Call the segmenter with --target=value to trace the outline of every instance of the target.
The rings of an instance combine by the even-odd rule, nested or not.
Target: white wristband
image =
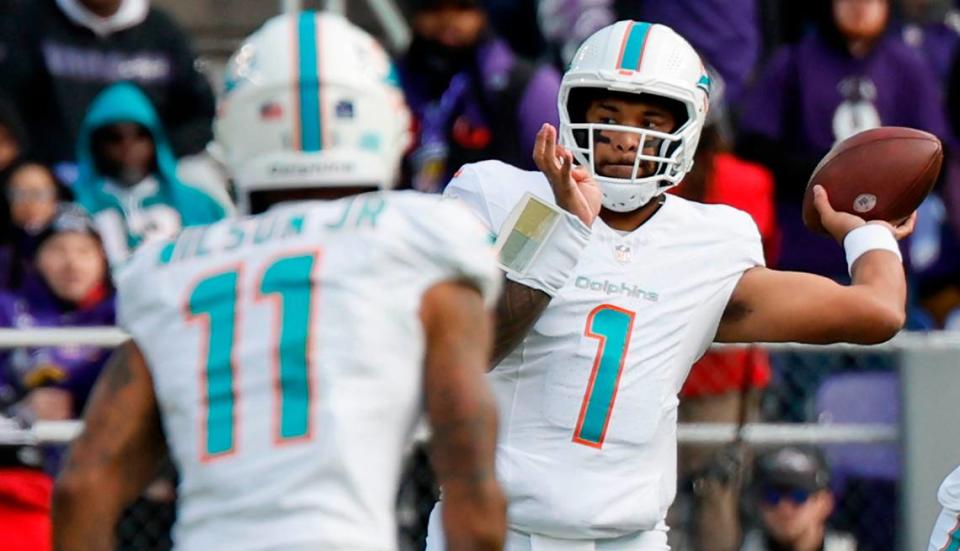
[[[500,266],[506,273],[508,279],[545,292],[553,297],[569,280],[592,231],[580,219],[558,207],[533,195],[528,192],[511,212],[500,230],[496,245]]]
[[[891,231],[883,225],[869,223],[851,230],[844,238],[843,243],[849,272],[852,278],[853,272],[853,266],[857,259],[868,251],[880,249],[892,252],[902,261],[902,256],[897,242]]]

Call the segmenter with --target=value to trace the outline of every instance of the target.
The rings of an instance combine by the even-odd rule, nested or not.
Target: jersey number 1
[[[255,293],[256,300],[273,299],[277,309],[279,332],[275,331],[272,344],[275,356],[273,383],[279,405],[279,420],[275,421],[274,441],[279,443],[310,436],[309,338],[312,295],[312,274],[317,258],[315,254],[281,257],[269,264],[259,277]],[[201,441],[203,459],[208,459],[228,454],[236,448],[237,405],[235,351],[239,313],[241,268],[237,266],[205,277],[196,283],[190,291],[187,306],[187,319],[203,319],[206,329],[205,350],[202,354],[201,379],[202,404]]]
[[[598,448],[602,448],[613,407],[631,336],[635,313],[612,305],[600,305],[588,315],[585,331],[585,336],[599,340],[599,345],[581,407],[579,417],[573,437],[575,443]]]

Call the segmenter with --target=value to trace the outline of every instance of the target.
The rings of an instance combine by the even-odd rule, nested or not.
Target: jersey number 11
[[[273,385],[279,408],[279,420],[275,420],[274,442],[279,443],[310,437],[310,410],[309,339],[313,284],[311,278],[317,259],[316,253],[282,257],[268,264],[257,280],[254,295],[256,301],[273,300],[280,332],[274,334],[271,348],[274,352]],[[185,311],[188,321],[199,320],[205,324],[205,351],[201,354],[201,460],[208,460],[232,453],[236,449],[237,402],[235,350],[242,289],[242,268],[237,265],[203,277],[190,289]]]

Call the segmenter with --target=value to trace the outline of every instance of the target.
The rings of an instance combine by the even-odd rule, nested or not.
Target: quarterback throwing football
[[[497,313],[495,367],[489,376],[501,411],[496,470],[509,498],[507,549],[657,550],[668,549],[665,516],[676,492],[677,394],[690,368],[713,342],[877,343],[891,338],[904,323],[906,287],[897,241],[912,232],[913,216],[899,228],[834,211],[820,188],[815,200],[824,227],[844,246],[853,282],[848,287],[811,274],[766,269],[758,231],[748,214],[725,206],[699,204],[665,193],[689,172],[709,104],[710,80],[698,55],[686,40],[666,26],[623,20],[594,33],[580,48],[564,76],[558,100],[560,130],[544,125],[533,152],[540,172],[528,172],[494,161],[464,166],[444,193],[465,200],[498,239],[507,282]],[[430,549],[444,548],[437,522],[431,522]]]

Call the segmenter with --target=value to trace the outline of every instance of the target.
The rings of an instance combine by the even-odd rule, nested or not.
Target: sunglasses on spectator
[[[51,202],[57,200],[57,191],[49,189],[10,189],[7,193],[7,198],[10,203],[45,202]]]
[[[149,139],[151,136],[149,132],[145,127],[139,126],[133,127],[111,127],[104,130],[102,134],[102,139],[108,143],[120,143],[126,141]]]
[[[796,488],[764,488],[761,494],[762,501],[765,505],[772,506],[776,506],[781,500],[786,499],[797,505],[805,503],[809,499],[811,492],[807,490]]]

